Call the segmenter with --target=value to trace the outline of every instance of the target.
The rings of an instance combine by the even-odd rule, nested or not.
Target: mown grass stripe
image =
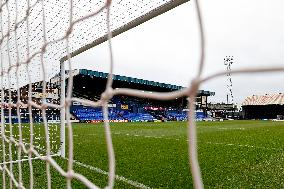
[[[212,142],[208,141],[204,143],[208,144],[217,145],[234,146],[241,147],[255,148],[269,150],[284,150],[280,148],[275,148],[271,147],[271,148],[256,146],[245,144],[240,144],[228,143]],[[176,138],[168,138],[161,136],[157,136],[141,135],[136,135],[138,134],[132,135],[128,133],[127,134],[115,133],[117,135],[124,135],[132,137],[132,136],[139,137],[150,138],[161,139],[165,139],[176,140],[178,141],[182,139]],[[202,141],[197,141],[200,142]],[[187,139],[186,141],[188,141]]]

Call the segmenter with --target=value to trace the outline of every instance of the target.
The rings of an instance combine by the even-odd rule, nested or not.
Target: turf
[[[204,184],[206,188],[284,188],[284,163],[283,159],[284,151],[284,122],[258,121],[225,121],[223,122],[198,122],[198,151],[201,170]],[[116,174],[125,178],[142,184],[151,188],[192,188],[192,182],[188,164],[186,131],[187,127],[185,122],[167,122],[165,123],[115,123],[111,124],[112,135],[116,159]],[[108,165],[105,140],[104,129],[103,124],[73,124],[74,142],[74,159],[82,163],[108,172]],[[98,172],[82,166],[82,164],[75,163],[74,168],[75,172],[85,175],[88,179],[100,187],[106,186],[107,182],[107,175]],[[46,188],[45,162],[34,160],[34,188]],[[66,180],[56,171],[52,167],[52,188],[61,188],[66,187]],[[23,179],[26,187],[29,188],[29,172],[28,163],[23,163]],[[117,179],[115,184],[115,188],[136,188],[123,180]],[[55,160],[66,170],[67,165],[67,161],[56,156]],[[72,183],[73,188],[86,188],[83,184],[74,179]],[[14,173],[17,178],[18,175],[17,164],[14,167]],[[9,179],[6,175],[6,185],[9,186]],[[1,186],[4,179],[0,179]]]

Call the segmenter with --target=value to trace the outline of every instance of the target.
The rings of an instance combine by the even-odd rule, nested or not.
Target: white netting
[[[46,164],[46,175],[47,187],[51,189],[51,176],[50,171],[51,167],[57,170],[66,180],[67,188],[71,188],[72,179],[77,179],[89,188],[97,188],[97,186],[82,175],[74,172],[73,137],[71,122],[70,107],[73,101],[81,102],[93,107],[103,107],[104,119],[108,120],[107,102],[115,95],[121,94],[145,98],[168,100],[188,96],[191,100],[190,104],[188,134],[189,148],[189,159],[195,188],[203,188],[201,176],[197,158],[196,137],[196,130],[194,118],[196,93],[201,83],[219,76],[226,75],[226,71],[202,78],[201,76],[203,69],[205,54],[205,43],[198,1],[196,2],[201,40],[201,53],[198,74],[189,87],[177,92],[167,93],[146,92],[132,89],[112,89],[112,74],[113,62],[111,40],[112,34],[116,35],[144,21],[170,9],[166,6],[174,7],[187,1],[178,0],[174,1],[168,0],[136,1],[125,0],[103,1],[91,0],[87,1],[49,0],[5,1],[1,0],[0,9],[0,15],[1,79],[1,119],[2,159],[0,169],[2,173],[2,185],[4,189],[8,185],[20,188],[34,187],[33,162],[37,159],[44,160]],[[72,84],[73,79],[72,72],[69,72],[66,99],[65,94],[61,96],[61,102],[57,99],[47,100],[46,95],[49,89],[47,85],[50,79],[60,72],[60,60],[67,60],[70,70],[72,70],[71,57],[103,41],[108,38],[110,58],[110,69],[106,89],[98,102],[88,101],[72,97]],[[53,141],[58,141],[58,126],[51,127],[47,117],[50,110],[61,110],[61,126],[65,124],[63,120],[66,111],[68,150],[68,164],[66,172],[52,157],[58,154],[59,149],[58,144],[53,144]],[[113,188],[115,177],[115,159],[110,130],[108,121],[104,121],[107,144],[109,165],[108,180],[108,188]],[[231,71],[231,73],[243,73],[277,71],[284,71],[284,67],[271,68],[256,68]],[[37,81],[42,81],[41,93],[44,94],[38,101],[31,95],[34,90],[32,83]],[[22,163],[26,158],[29,163],[30,180],[28,184],[23,182],[23,168]],[[35,114],[40,114],[44,132],[36,131],[32,120],[35,119]],[[28,124],[21,123],[21,113],[28,113]],[[19,87],[27,85],[28,95],[24,96]],[[16,114],[18,124],[14,124],[12,115]],[[61,148],[65,145],[61,137]],[[14,175],[14,169],[17,169],[17,176]],[[60,86],[64,86],[64,79]],[[64,156],[61,150],[60,155]]]
[[[105,1],[89,0],[90,1],[78,0],[73,2],[72,9],[72,20],[70,20],[70,2],[67,0],[48,0],[44,1],[36,0],[22,1],[17,2],[5,1],[2,2],[1,21],[1,42],[3,73],[9,72],[11,88],[17,88],[15,73],[17,68],[18,86],[20,87],[29,84],[27,70],[34,72],[30,76],[31,82],[41,81],[43,77],[47,80],[55,76],[59,71],[60,67],[59,60],[66,55],[66,46],[65,41],[67,38],[67,31],[72,32],[68,35],[69,43],[69,51],[73,52],[87,45],[101,41],[106,40],[107,29],[106,26],[106,16]],[[168,0],[140,1],[132,2],[128,0],[114,0],[111,6],[112,12],[110,13],[111,19],[109,24],[112,31],[121,30],[132,23],[136,19],[141,19],[150,12],[161,8],[166,4],[170,4],[175,1]],[[4,74],[3,88],[8,88],[8,83],[7,74]],[[44,77],[41,62],[41,53],[43,56],[42,64],[45,66]]]

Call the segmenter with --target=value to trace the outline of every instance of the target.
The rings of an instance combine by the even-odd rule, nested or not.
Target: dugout
[[[269,94],[263,95],[254,95],[246,98],[244,102],[242,104],[242,115],[244,119],[276,119],[284,115],[284,94],[280,93],[279,94],[267,95]]]

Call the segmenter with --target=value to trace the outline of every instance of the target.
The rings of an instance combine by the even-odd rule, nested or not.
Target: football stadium
[[[99,1],[63,0],[59,1],[45,0],[7,1],[0,2],[0,74],[1,98],[0,184],[0,188],[49,188],[101,188],[114,189],[137,188],[141,189],[164,188],[284,188],[284,98],[282,81],[284,72],[281,41],[284,30],[280,25],[284,17],[280,0],[273,3],[219,0],[215,1],[161,0],[145,1],[113,0]]]

